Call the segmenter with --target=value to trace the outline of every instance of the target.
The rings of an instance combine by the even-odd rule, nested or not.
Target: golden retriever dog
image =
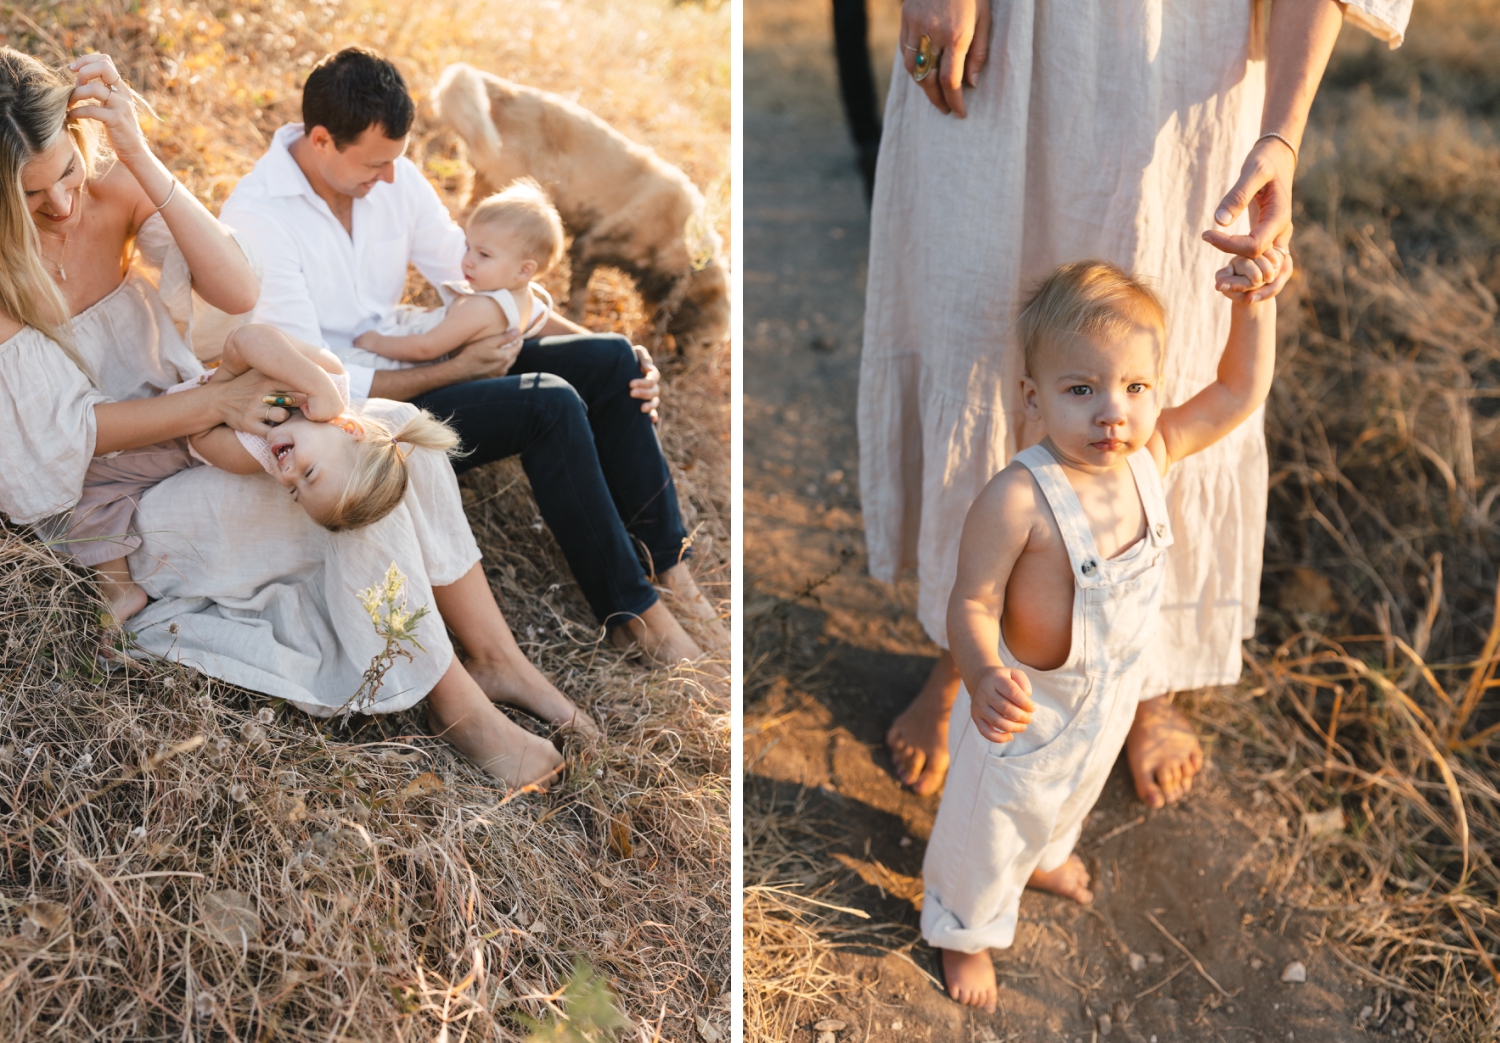
[[[704,197],[681,170],[663,161],[650,149],[634,143],[583,108],[559,96],[505,80],[459,63],[443,71],[432,99],[437,113],[465,142],[476,177],[470,203],[524,175],[538,180],[549,194],[571,236],[569,316],[582,319],[590,274],[599,265],[615,266],[631,276],[651,312],[658,336],[670,336],[678,351],[691,360],[724,342],[729,330],[728,283],[722,241],[704,217]]]

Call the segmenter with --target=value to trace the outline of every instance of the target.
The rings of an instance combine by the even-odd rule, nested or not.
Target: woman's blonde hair
[[[318,520],[323,527],[334,532],[358,529],[375,523],[393,511],[404,497],[408,484],[407,454],[415,447],[453,453],[460,442],[455,430],[422,409],[397,430],[369,415],[355,414],[365,433],[356,443],[353,469],[346,487],[328,516]]]
[[[537,277],[556,266],[562,256],[565,234],[560,216],[541,185],[532,177],[517,179],[504,189],[483,199],[470,214],[469,224],[483,224],[503,227],[517,237],[524,256],[538,263]]]
[[[1158,363],[1164,362],[1165,351],[1166,311],[1159,297],[1141,280],[1106,261],[1088,260],[1063,264],[1037,286],[1019,311],[1016,325],[1028,375],[1035,377],[1035,363],[1042,351],[1062,338],[1071,336],[1118,337],[1143,328],[1155,331],[1158,339]]]
[[[33,57],[7,47],[0,47],[0,258],[0,309],[17,321],[33,327],[55,340],[86,374],[92,375],[77,350],[66,302],[44,264],[38,231],[27,204],[22,175],[26,163],[53,146],[64,131],[71,135],[79,151],[86,177],[93,177],[96,152],[94,131],[81,120],[69,117],[68,102],[75,84]]]

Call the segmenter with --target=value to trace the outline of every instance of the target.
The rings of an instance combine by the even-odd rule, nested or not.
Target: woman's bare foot
[[[940,948],[944,975],[949,996],[961,1004],[980,1008],[991,1015],[996,1011],[998,995],[997,982],[993,963],[988,950],[972,954]]]
[[[570,731],[587,740],[599,738],[600,730],[593,718],[564,695],[546,679],[534,665],[521,656],[497,659],[470,658],[464,664],[470,675],[491,701],[519,707],[564,731]]]
[[[695,662],[704,654],[702,649],[686,632],[662,601],[658,600],[642,614],[612,626],[610,630],[610,640],[616,647],[624,649],[637,648],[646,658],[659,665],[673,665],[685,659]]]
[[[427,698],[429,725],[435,734],[454,745],[465,758],[510,788],[546,783],[564,765],[564,759],[551,743],[522,729],[493,705],[456,657]]]
[[[1191,789],[1193,777],[1203,766],[1202,748],[1187,719],[1171,702],[1169,697],[1164,696],[1141,702],[1127,739],[1127,755],[1138,796],[1150,808],[1160,808],[1181,798]]]
[[[101,594],[108,605],[110,618],[105,624],[107,628],[120,624],[144,608],[148,600],[145,591],[132,581],[124,559],[116,559],[97,565]]]
[[[1089,888],[1090,876],[1080,857],[1073,853],[1064,864],[1051,871],[1035,870],[1028,881],[1027,887],[1048,891],[1069,898],[1086,905],[1091,903],[1094,896]]]
[[[713,640],[727,647],[729,640],[729,632],[717,610],[702,593],[686,563],[682,562],[662,573],[661,578],[671,594],[673,603],[685,617],[698,621],[711,635]]]
[[[942,786],[949,764],[948,741],[949,719],[961,680],[950,653],[943,651],[920,692],[891,725],[886,734],[886,744],[892,756],[897,779],[919,795],[926,796],[936,793]]]

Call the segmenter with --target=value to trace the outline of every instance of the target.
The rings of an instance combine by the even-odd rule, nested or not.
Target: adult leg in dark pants
[[[542,513],[563,551],[576,580],[598,619],[642,644],[646,651],[662,659],[694,658],[702,652],[660,602],[638,558],[605,474],[586,404],[571,384],[555,375],[532,372],[450,386],[418,397],[412,401],[453,425],[470,455],[457,462],[462,470],[519,453]],[[665,555],[676,513],[675,491],[671,491],[669,518],[662,522],[649,507],[662,499],[649,477],[629,485],[619,502],[656,520],[651,552]],[[647,470],[653,460],[666,469],[650,431],[652,453],[646,457]],[[632,473],[618,453],[608,454],[617,469]],[[618,418],[605,424],[611,439],[622,425]]]

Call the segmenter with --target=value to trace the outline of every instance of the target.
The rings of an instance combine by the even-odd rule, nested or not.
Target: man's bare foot
[[[996,1013],[998,993],[996,976],[993,963],[988,950],[970,954],[940,948],[944,975],[949,996],[961,1004],[981,1008],[987,1013]]]
[[[1094,896],[1089,888],[1090,876],[1080,857],[1073,853],[1064,864],[1051,871],[1035,870],[1028,881],[1027,887],[1048,891],[1069,898],[1086,905],[1091,903]]]
[[[469,761],[511,789],[534,784],[544,792],[548,783],[564,763],[563,757],[550,742],[521,728],[493,706],[487,703],[473,712],[442,713],[429,702],[428,721],[432,732],[453,745]]]
[[[491,701],[519,707],[565,731],[570,731],[587,740],[599,738],[600,730],[593,718],[559,691],[522,654],[499,660],[471,658],[463,664],[471,676]]]
[[[1193,777],[1203,766],[1202,748],[1189,722],[1166,696],[1140,702],[1125,746],[1138,797],[1151,808],[1160,808],[1181,798],[1191,789]]]
[[[886,744],[892,756],[896,775],[900,782],[922,796],[932,795],[942,787],[949,764],[948,741],[949,720],[960,682],[956,666],[950,654],[944,650],[920,692],[891,725],[886,734]]]
[[[729,633],[717,610],[702,593],[686,563],[682,562],[662,573],[661,578],[671,595],[673,603],[683,616],[697,621],[708,631],[714,641],[728,647]]]
[[[659,665],[673,665],[685,659],[695,661],[704,654],[702,649],[682,627],[660,599],[641,614],[611,626],[609,637],[614,646],[624,649],[638,649],[646,658]]]

